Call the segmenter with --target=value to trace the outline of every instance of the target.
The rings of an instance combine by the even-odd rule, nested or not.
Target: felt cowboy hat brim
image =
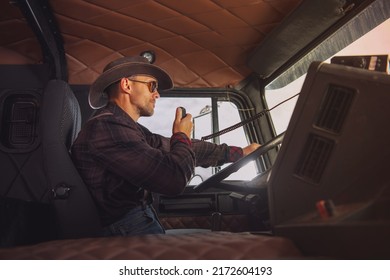
[[[108,101],[108,97],[105,91],[107,87],[123,78],[132,76],[133,75],[148,75],[153,77],[158,81],[158,90],[167,90],[173,88],[173,82],[169,74],[159,67],[149,63],[149,62],[146,58],[139,56],[134,56],[130,57],[123,57],[113,61],[104,68],[103,72],[95,81],[91,86],[88,97],[90,106],[94,109],[98,109],[104,107]]]

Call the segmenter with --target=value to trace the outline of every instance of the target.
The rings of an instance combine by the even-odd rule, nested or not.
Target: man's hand
[[[187,113],[186,117],[184,118],[182,118],[182,110],[180,107],[176,109],[176,114],[175,119],[173,124],[172,133],[174,134],[180,132],[184,133],[188,136],[187,137],[191,139],[191,134],[193,127],[192,119],[192,115]]]
[[[245,156],[251,153],[260,147],[261,145],[257,143],[253,143],[248,146],[244,148],[243,149],[243,156]]]

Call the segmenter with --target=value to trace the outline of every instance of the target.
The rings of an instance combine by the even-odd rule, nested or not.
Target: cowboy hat
[[[108,86],[118,81],[122,78],[134,75],[148,75],[157,79],[159,90],[165,90],[173,88],[173,82],[169,74],[159,67],[149,63],[149,62],[146,58],[139,56],[130,56],[128,57],[123,57],[115,60],[106,65],[102,73],[91,86],[88,99],[90,106],[94,109],[98,109],[104,107],[108,101],[108,96],[105,91]]]

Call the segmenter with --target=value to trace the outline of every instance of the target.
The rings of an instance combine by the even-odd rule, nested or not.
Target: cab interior
[[[385,0],[250,0],[237,1],[213,0],[182,1],[178,0],[133,1],[75,0],[15,0],[0,2],[0,121],[1,125],[0,160],[2,168],[0,194],[0,259],[248,259],[389,258],[390,243],[386,237],[390,232],[389,209],[386,205],[389,181],[382,166],[390,153],[384,143],[390,136],[377,125],[374,134],[383,140],[375,156],[369,153],[361,160],[379,171],[363,178],[374,185],[369,192],[358,186],[340,194],[338,189],[327,188],[318,196],[299,188],[281,199],[287,203],[297,201],[290,215],[283,214],[291,210],[279,206],[279,196],[274,191],[294,183],[277,179],[287,177],[280,154],[284,146],[297,151],[297,141],[291,124],[279,131],[271,114],[273,105],[268,103],[266,92],[283,88],[310,72],[306,79],[318,72],[325,77],[334,67],[318,65],[390,18],[390,3]],[[155,195],[154,205],[167,232],[166,236],[143,236],[120,238],[103,238],[96,236],[100,226],[93,201],[69,158],[69,149],[81,127],[94,112],[88,104],[88,88],[109,62],[117,58],[131,55],[146,55],[171,75],[175,86],[172,90],[160,92],[160,116],[145,121],[146,126],[159,122],[156,128],[171,126],[174,114],[172,108],[183,105],[194,117],[194,139],[210,136],[206,141],[243,145],[255,142],[262,144],[261,148],[243,162],[208,170],[198,169],[182,195],[174,197]],[[363,71],[383,82],[383,89],[388,89],[388,54],[378,54],[383,63],[369,70],[363,55],[338,61],[335,72],[361,68],[356,75],[369,78]],[[332,196],[340,197],[339,209],[351,204],[355,205],[348,219],[338,217],[326,221],[314,222],[322,214],[315,202],[325,200],[324,211],[328,213],[335,206],[329,201]],[[292,114],[298,124],[302,122],[299,116],[315,105],[299,100],[300,87],[285,99],[293,98],[292,109],[300,101]],[[315,217],[304,223],[285,223],[310,212]],[[359,169],[346,168],[345,177],[358,178]],[[248,173],[244,167],[250,161],[252,174],[247,178]],[[369,204],[367,208],[357,207],[355,202]],[[336,177],[333,186],[346,180]],[[311,85],[308,80],[305,89],[309,93]],[[347,236],[354,236],[344,247]],[[373,242],[362,240],[364,234]],[[351,219],[360,223],[350,225]]]

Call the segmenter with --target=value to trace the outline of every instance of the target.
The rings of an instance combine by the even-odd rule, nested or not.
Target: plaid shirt
[[[98,207],[103,225],[108,225],[118,220],[129,210],[142,204],[145,199],[143,190],[168,195],[176,195],[182,192],[193,174],[195,166],[215,166],[235,161],[242,157],[242,149],[238,147],[230,147],[225,144],[217,145],[207,142],[196,140],[191,141],[184,133],[175,133],[170,139],[153,133],[133,120],[117,105],[111,103],[100,111],[85,124],[72,147],[72,158],[79,172],[89,189]],[[146,199],[151,203],[151,194]]]

